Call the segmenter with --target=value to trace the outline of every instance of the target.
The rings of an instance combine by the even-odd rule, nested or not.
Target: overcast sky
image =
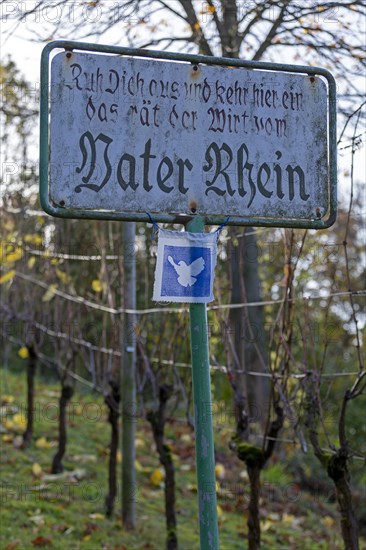
[[[47,26],[42,25],[42,21],[36,22],[29,21],[27,24],[22,23],[18,25],[11,35],[7,32],[14,27],[14,21],[6,17],[6,10],[10,13],[18,8],[25,2],[8,2],[6,6],[0,6],[1,30],[1,60],[5,61],[9,55],[15,61],[21,72],[31,84],[36,93],[39,89],[40,73],[40,58],[44,43],[36,42],[30,39],[30,30],[35,30],[43,36],[47,36]],[[340,151],[338,156],[339,170],[339,194],[342,199],[342,202],[346,200],[349,193],[349,177],[345,176],[345,173],[350,171],[351,155],[351,149],[349,148]],[[354,171],[356,179],[364,184],[366,178],[366,149],[362,144],[355,155],[355,166]],[[116,43],[116,33],[113,31],[102,37],[91,37],[86,40],[81,40],[87,42]],[[293,63],[292,59],[281,59],[285,63]],[[65,38],[65,36],[59,36],[55,35],[52,39]],[[78,40],[77,36],[70,36],[69,39]],[[170,28],[171,35],[177,32]],[[127,44],[119,44],[122,46],[127,46]],[[33,153],[37,155],[36,148]]]

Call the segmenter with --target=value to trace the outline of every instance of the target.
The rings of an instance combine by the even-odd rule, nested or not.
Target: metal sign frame
[[[50,95],[50,60],[51,52],[56,49],[62,49],[68,51],[81,51],[112,54],[173,61],[182,61],[199,64],[266,70],[276,72],[298,73],[324,77],[328,85],[328,150],[329,180],[326,184],[329,192],[329,208],[326,219],[297,219],[275,218],[245,217],[236,217],[228,220],[228,225],[322,229],[330,227],[336,220],[337,196],[336,93],[336,85],[333,75],[327,70],[323,68],[277,63],[258,62],[236,59],[138,49],[60,40],[51,42],[43,49],[41,60],[41,92],[40,127],[40,199],[42,208],[49,214],[56,217],[107,220],[132,221],[149,221],[148,215],[141,213],[135,213],[117,212],[104,210],[68,209],[53,206],[50,201],[48,184],[49,162],[49,117]],[[181,223],[185,224],[199,215],[175,215],[163,213],[154,216],[155,221],[163,223]],[[230,213],[225,216],[204,216],[205,225],[221,225]]]

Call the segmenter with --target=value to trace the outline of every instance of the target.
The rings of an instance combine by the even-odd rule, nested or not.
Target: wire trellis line
[[[70,377],[73,378],[80,383],[90,388],[99,393],[104,394],[101,388],[74,372],[69,369],[67,372]],[[37,352],[37,356],[42,363],[48,368],[52,368],[51,365],[53,365],[62,371],[66,371],[66,368],[53,359],[47,356],[41,352]],[[20,340],[10,336],[3,333],[3,337],[7,339],[10,344],[20,346],[24,345],[24,342]]]
[[[99,347],[92,343],[83,339],[74,338],[66,333],[52,330],[37,322],[32,322],[28,321],[31,325],[52,337],[54,337],[68,341],[73,344],[82,346],[87,349],[107,355],[112,355],[121,359],[122,354],[119,350],[103,347]],[[226,374],[232,373],[246,375],[244,376],[263,377],[273,379],[281,379],[285,377],[299,380],[307,378],[312,372],[297,374],[290,374],[282,375],[274,373],[253,371],[249,371],[242,369],[235,369],[229,368],[225,365],[210,364],[210,369],[216,371]],[[174,366],[178,368],[192,368],[191,363],[187,363],[170,360],[166,360],[152,357],[150,361],[168,366]],[[319,373],[320,378],[334,378],[346,376],[356,376],[360,373],[357,371],[349,372],[327,373]],[[7,339],[11,342],[12,336],[6,335],[3,330],[3,337]],[[91,387],[95,386],[91,383],[89,383]],[[22,343],[19,339],[19,344],[22,345]],[[54,360],[53,363],[58,364]]]
[[[109,313],[113,315],[119,315],[126,313],[140,315],[144,315],[157,313],[161,314],[168,313],[189,313],[189,307],[160,307],[141,309],[136,309],[114,308],[97,303],[79,296],[74,296],[58,289],[54,285],[45,283],[29,275],[16,271],[13,275],[33,284],[37,285],[47,290],[52,289],[53,293],[58,296],[69,301],[83,305],[90,308]],[[366,295],[366,289],[354,291],[351,290],[331,293],[324,296],[297,296],[291,299],[288,298],[284,299],[259,301],[255,302],[249,302],[215,305],[206,307],[208,311],[235,309],[247,307],[260,307],[270,305],[282,304],[284,301],[288,302],[320,300],[327,300],[331,297],[352,296],[354,297]]]

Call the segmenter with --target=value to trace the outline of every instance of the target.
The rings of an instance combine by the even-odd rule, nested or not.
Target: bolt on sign
[[[54,42],[45,47],[42,60],[41,189],[42,204],[46,211],[57,216],[147,221],[146,211],[162,222],[183,221],[193,214],[203,216],[207,224],[220,223],[224,217],[230,216],[229,224],[324,228],[334,223],[336,210],[336,139],[335,84],[332,75],[324,69],[254,62],[65,42]]]

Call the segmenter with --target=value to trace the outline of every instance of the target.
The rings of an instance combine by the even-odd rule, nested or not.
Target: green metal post
[[[136,417],[136,336],[135,332],[136,322],[135,313],[128,312],[123,314],[123,360],[121,376],[122,436],[122,516],[123,526],[130,531],[136,527],[136,496],[135,447]],[[136,259],[134,251],[136,226],[135,222],[126,222],[123,227],[124,261],[124,308],[131,310],[136,310]]]
[[[196,466],[199,512],[200,550],[219,550],[218,522],[217,515],[216,490],[214,448],[212,421],[212,411],[210,381],[208,333],[206,304],[190,304],[190,311],[191,350],[194,406],[196,455]],[[186,230],[192,232],[203,232],[204,226],[204,218],[196,217],[186,225]]]

